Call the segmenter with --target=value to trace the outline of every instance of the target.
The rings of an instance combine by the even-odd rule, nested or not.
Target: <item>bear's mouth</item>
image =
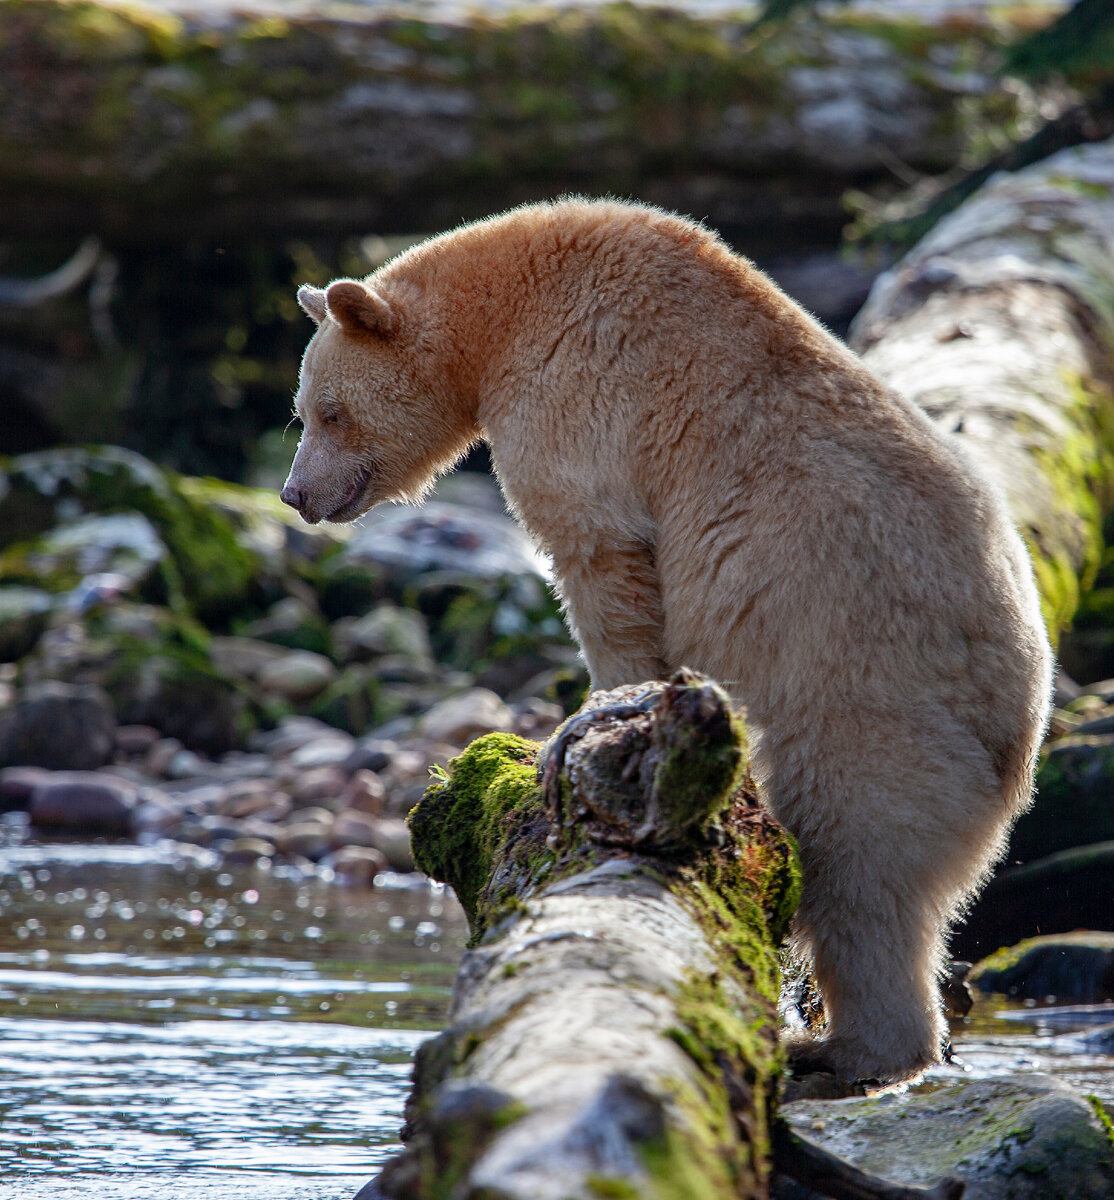
[[[337,508],[327,514],[325,519],[330,522],[344,522],[353,519],[366,511],[367,506],[363,501],[375,470],[369,466],[360,472],[345,497]]]

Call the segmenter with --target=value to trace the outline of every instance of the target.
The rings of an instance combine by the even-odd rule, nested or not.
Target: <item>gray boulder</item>
[[[28,687],[12,708],[0,714],[0,766],[34,766],[57,770],[92,770],[110,761],[115,747],[116,716],[107,694],[99,687],[48,682]]]
[[[1021,1078],[959,1079],[928,1090],[831,1101],[802,1100],[783,1105],[781,1112],[796,1132],[867,1172],[904,1184],[926,1185],[948,1175],[965,1181],[964,1200],[1108,1200],[1114,1193],[1114,1169],[1109,1138],[1092,1105],[1058,1080],[1036,1074]],[[817,1194],[787,1181],[779,1181],[772,1193],[774,1200],[811,1200]]]

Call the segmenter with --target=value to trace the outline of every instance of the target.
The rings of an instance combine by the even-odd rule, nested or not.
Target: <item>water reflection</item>
[[[374,892],[352,892],[292,873],[223,870],[206,854],[182,854],[176,847],[21,845],[0,850],[0,1197],[119,1197],[155,1196],[321,1200],[350,1196],[395,1147],[414,1047],[442,1023],[466,928],[457,904],[442,891],[389,879]]]

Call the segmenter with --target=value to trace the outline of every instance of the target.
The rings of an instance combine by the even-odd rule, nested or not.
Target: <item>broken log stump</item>
[[[777,1042],[778,946],[798,899],[799,869],[790,837],[760,808],[747,769],[745,729],[719,687],[683,671],[669,681],[599,693],[543,747],[503,733],[480,738],[458,757],[410,815],[415,855],[420,868],[455,887],[474,935],[457,980],[449,1027],[419,1050],[402,1151],[360,1195],[395,1200],[478,1197],[565,1200],[601,1197],[762,1197],[767,1194],[772,1122],[781,1062]]]

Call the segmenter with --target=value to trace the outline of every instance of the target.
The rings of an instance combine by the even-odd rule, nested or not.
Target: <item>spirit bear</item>
[[[755,768],[774,814],[799,839],[805,883],[794,934],[821,987],[828,1025],[811,1053],[846,1079],[908,1079],[940,1057],[944,1027],[937,985],[948,930],[1001,852],[1012,821],[1028,805],[1050,694],[1050,655],[1027,554],[998,496],[917,407],[895,394],[761,273],[701,226],[647,206],[571,199],[521,208],[426,241],[366,278],[299,289],[299,303],[319,326],[306,351],[296,403],[305,430],[281,497],[309,522],[353,520],[381,500],[415,500],[479,438],[488,442],[500,484],[514,513],[552,559],[564,605],[597,689],[661,678],[683,664],[720,680],[743,706],[755,737]]]

